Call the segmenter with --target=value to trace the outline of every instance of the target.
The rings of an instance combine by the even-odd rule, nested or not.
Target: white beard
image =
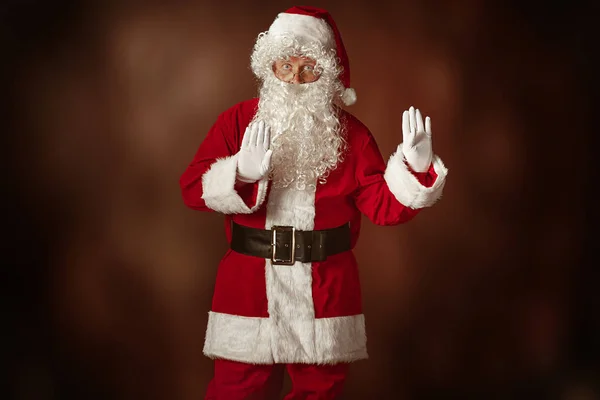
[[[261,120],[271,127],[273,153],[271,167],[272,184],[276,187],[288,187],[300,190],[311,189],[315,191],[317,182],[324,183],[329,173],[336,168],[342,157],[345,144],[337,108],[333,100],[340,89],[339,82],[320,79],[312,83],[296,85],[283,82],[272,76],[264,81],[260,91],[260,99],[257,112],[253,120]]]

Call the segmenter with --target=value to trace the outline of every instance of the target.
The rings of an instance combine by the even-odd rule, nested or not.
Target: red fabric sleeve
[[[208,206],[203,198],[205,189],[203,185],[203,177],[206,173],[218,160],[234,156],[239,150],[239,134],[240,124],[236,117],[236,113],[226,112],[220,115],[200,145],[193,159],[180,178],[180,186],[184,203],[192,209],[202,211],[223,211]],[[231,190],[231,196],[239,196],[249,208],[257,202],[258,183],[248,184],[236,181]],[[225,180],[221,184],[226,185]]]
[[[391,191],[384,177],[386,165],[375,140],[369,132],[367,140],[357,155],[356,164],[356,178],[359,188],[355,195],[355,202],[359,210],[377,225],[395,225],[409,221],[419,213],[420,209],[413,209],[400,203]],[[435,183],[436,176],[432,166],[429,171],[422,173],[412,173],[421,184],[428,187]]]

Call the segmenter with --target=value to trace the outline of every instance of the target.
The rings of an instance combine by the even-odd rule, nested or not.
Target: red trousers
[[[225,360],[214,360],[214,376],[209,385],[205,400],[280,400],[283,383],[284,365],[254,365]],[[287,370],[292,382],[292,390],[283,400],[324,400],[337,399],[341,396],[349,365],[344,363],[333,365],[315,365],[293,364],[287,365]]]

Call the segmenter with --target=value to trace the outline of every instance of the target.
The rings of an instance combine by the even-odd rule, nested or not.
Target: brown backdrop
[[[14,291],[11,326],[17,329],[8,344],[14,386],[23,398],[48,399],[71,395],[83,398],[158,399],[201,399],[212,372],[212,363],[201,354],[217,263],[226,249],[221,216],[185,209],[177,181],[218,114],[237,102],[256,95],[256,84],[249,68],[249,56],[254,40],[290,2],[126,2],[19,6],[7,17],[12,55],[8,131],[15,134],[6,149],[11,193],[7,210],[13,255],[8,283]],[[330,10],[340,28],[351,60],[352,80],[359,102],[349,109],[372,130],[386,159],[401,140],[401,111],[414,104],[433,119],[434,148],[450,170],[443,200],[407,225],[377,228],[367,220],[356,252],[360,265],[371,359],[354,364],[345,399],[466,398],[546,398],[548,392],[565,399],[579,370],[573,354],[578,326],[574,321],[583,300],[576,278],[587,281],[584,257],[586,184],[592,180],[587,95],[584,84],[585,36],[579,28],[588,14],[580,5],[539,9],[516,8],[499,1],[409,2],[375,6],[372,2],[312,2]]]

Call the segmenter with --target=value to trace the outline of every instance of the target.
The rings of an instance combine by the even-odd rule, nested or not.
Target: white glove
[[[243,182],[252,183],[261,179],[269,172],[272,152],[269,148],[270,146],[270,128],[261,121],[252,123],[246,128],[242,142],[241,148],[238,154],[237,167],[237,179]]]
[[[404,111],[402,124],[403,134],[403,141],[402,150],[406,160],[412,169],[416,172],[424,172],[428,171],[432,161],[433,154],[432,149],[431,126],[430,118],[426,117],[424,126],[420,111],[411,106],[408,111]]]

